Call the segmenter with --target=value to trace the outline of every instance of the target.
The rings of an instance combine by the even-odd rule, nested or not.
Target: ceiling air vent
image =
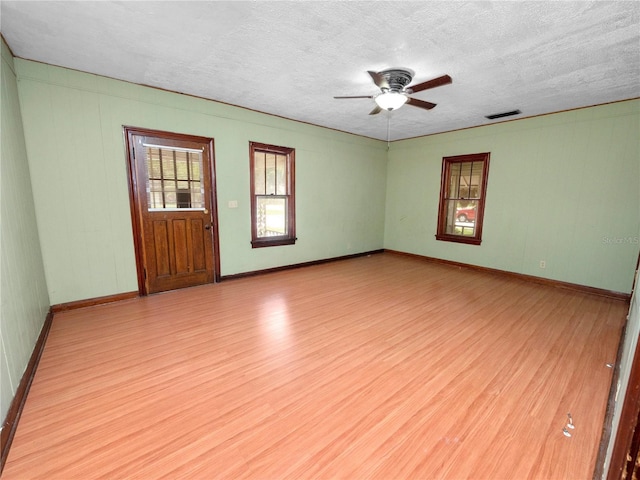
[[[485,118],[489,119],[491,120],[510,116],[517,115],[523,113],[519,110],[514,110],[512,111],[511,111],[500,113],[485,116]]]

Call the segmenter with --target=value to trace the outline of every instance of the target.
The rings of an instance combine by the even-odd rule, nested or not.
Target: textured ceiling
[[[519,2],[370,2],[291,2],[279,1],[237,2],[156,2],[138,1],[64,2],[0,1],[0,6],[0,30],[14,53],[18,57],[199,96],[310,123],[375,138],[387,139],[387,120],[390,115],[390,139],[400,139],[491,123],[483,116],[520,108],[522,117],[640,97],[640,1]],[[379,92],[366,72],[391,67],[406,67],[415,71],[414,84],[448,73],[454,79],[452,84],[417,93],[413,97],[439,104],[429,111],[407,105],[391,114],[367,115],[375,105],[371,99],[334,100],[333,95],[371,95]]]

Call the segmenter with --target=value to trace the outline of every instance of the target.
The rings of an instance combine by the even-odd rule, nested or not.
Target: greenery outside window
[[[481,245],[483,220],[490,154],[488,153],[443,157],[437,233],[435,237],[439,240]]]
[[[250,164],[252,232],[252,248],[270,246],[294,244],[296,240],[295,227],[295,152],[294,148],[282,147],[250,142]]]

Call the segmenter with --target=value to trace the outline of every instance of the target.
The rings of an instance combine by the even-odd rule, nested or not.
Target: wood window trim
[[[295,204],[295,148],[278,146],[256,142],[250,142],[250,190],[251,198],[250,202],[251,206],[251,242],[252,248],[259,248],[273,246],[291,245],[296,243]],[[285,195],[288,199],[287,210],[287,217],[288,233],[282,236],[264,237],[258,237],[256,199],[259,195],[255,195],[255,155],[256,151],[285,155],[287,159],[287,187],[288,193]]]
[[[441,183],[438,213],[438,220],[436,238],[438,240],[474,245],[480,245],[482,240],[482,235],[483,221],[487,187],[490,156],[489,152],[483,153],[444,157],[442,163]],[[480,162],[484,163],[482,179],[481,180],[481,195],[478,201],[475,222],[475,231],[473,236],[460,235],[447,233],[446,228],[447,216],[446,211],[447,191],[450,173],[451,165],[458,163],[469,162]]]

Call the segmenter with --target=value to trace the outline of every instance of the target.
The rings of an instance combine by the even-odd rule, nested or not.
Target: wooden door
[[[125,130],[128,150],[131,200],[140,294],[145,294],[187,287],[212,282],[219,278],[215,198],[215,183],[212,139],[148,130],[127,128]]]

